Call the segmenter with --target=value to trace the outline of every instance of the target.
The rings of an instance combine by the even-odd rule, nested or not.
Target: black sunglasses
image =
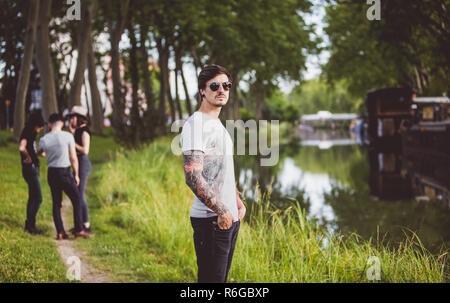
[[[216,82],[212,82],[209,87],[213,91],[217,91],[219,89],[220,85],[220,83]],[[223,89],[226,91],[230,90],[232,86],[232,83],[230,82],[223,82],[222,85]]]

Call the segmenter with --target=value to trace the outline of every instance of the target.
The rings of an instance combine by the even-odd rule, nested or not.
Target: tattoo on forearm
[[[204,153],[200,151],[191,151],[191,154],[183,154],[184,161],[185,179],[187,184],[198,198],[202,202],[209,208],[217,214],[222,215],[230,211],[220,200],[220,195],[214,187],[214,184],[209,184],[205,179],[203,175],[203,167]]]

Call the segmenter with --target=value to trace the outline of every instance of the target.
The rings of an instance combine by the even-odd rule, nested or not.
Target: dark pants
[[[225,283],[231,266],[234,251],[239,229],[240,223],[239,221],[233,222],[232,227],[226,230],[220,230],[217,225],[217,217],[205,218],[191,218],[191,224],[194,231],[194,244],[197,256],[198,274],[198,283]]]
[[[48,181],[51,191],[53,203],[53,218],[57,233],[65,232],[61,216],[62,198],[63,191],[65,192],[71,201],[73,206],[75,232],[80,232],[82,229],[81,210],[80,203],[80,195],[74,178],[70,169],[71,168],[58,168],[48,167]]]
[[[27,214],[27,221],[26,223],[27,227],[35,227],[36,216],[42,202],[42,195],[40,179],[40,173],[39,166],[32,164],[22,164],[22,174],[24,178],[28,185],[28,191]]]
[[[82,215],[82,222],[85,223],[89,222],[89,212],[88,205],[85,198],[85,192],[87,180],[90,173],[92,169],[91,163],[89,159],[88,155],[78,155],[79,169],[79,174],[80,182],[78,187],[80,194],[80,200]]]

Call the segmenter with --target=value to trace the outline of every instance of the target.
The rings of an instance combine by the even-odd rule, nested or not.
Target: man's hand
[[[79,181],[78,170],[79,166],[78,159],[76,154],[75,147],[71,147],[70,149],[69,147],[69,152],[70,158],[72,165],[73,170],[73,174],[75,178],[78,187]],[[78,182],[77,180],[78,178]]]
[[[242,206],[242,207],[238,209],[238,215],[239,221],[243,221],[242,220],[244,217],[246,213],[246,209],[245,206]]]
[[[238,212],[238,218],[240,222],[246,214],[246,210],[245,206],[239,196],[239,192],[237,188],[236,191],[236,197]]]
[[[23,163],[27,164],[31,164],[32,162],[32,160],[30,156],[28,155],[24,158]]]
[[[74,175],[75,181],[76,181],[76,185],[79,186],[80,180],[78,175]]]
[[[223,214],[218,216],[217,224],[218,224],[219,229],[227,229],[231,228],[233,222],[233,218],[230,212],[227,212]]]

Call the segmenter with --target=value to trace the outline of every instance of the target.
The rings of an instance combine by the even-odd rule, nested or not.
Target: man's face
[[[226,74],[220,74],[218,75],[217,75],[206,83],[205,89],[200,89],[200,93],[205,95],[206,96],[202,99],[214,106],[219,107],[225,106],[229,98],[229,89],[228,91],[223,88],[222,83],[230,81],[229,80]],[[210,84],[214,82],[220,83],[218,91],[212,91],[210,87]]]

